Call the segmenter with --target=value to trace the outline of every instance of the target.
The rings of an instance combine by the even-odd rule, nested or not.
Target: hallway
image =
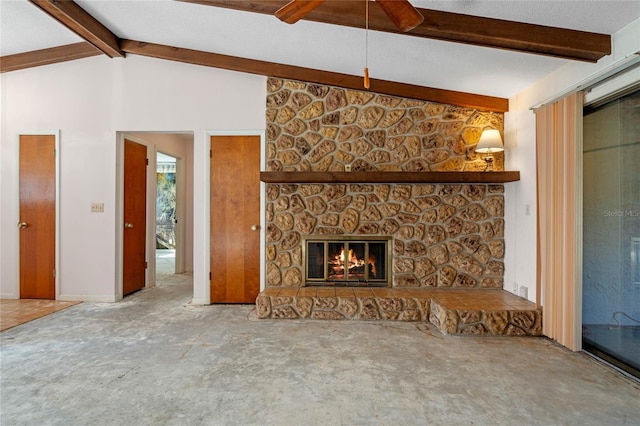
[[[507,338],[444,336],[424,323],[360,321],[256,320],[254,306],[240,305],[190,306],[191,276],[176,275],[153,288],[143,290],[118,303],[84,303],[2,332],[1,425],[55,424],[64,425],[265,425],[492,424],[550,424],[611,425],[636,424],[640,414],[640,385],[581,353],[572,353],[544,338]]]

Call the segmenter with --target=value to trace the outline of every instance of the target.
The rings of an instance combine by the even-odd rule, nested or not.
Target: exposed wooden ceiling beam
[[[124,53],[119,49],[119,39],[106,27],[72,0],[28,0],[38,7],[97,48],[110,57],[124,57]]]
[[[123,52],[162,59],[267,76],[312,82],[358,90],[364,90],[362,77],[325,71],[242,58],[200,51],[129,40],[121,40],[121,47]],[[413,85],[382,80],[371,79],[371,91],[396,96],[468,107],[497,112],[507,112],[509,107],[508,99]],[[86,41],[68,45],[0,57],[0,73],[15,71],[28,68],[100,55],[100,51]]]
[[[409,32],[403,33],[397,30],[379,6],[372,1],[369,14],[369,28],[374,30],[494,48],[504,49],[589,62],[597,62],[601,57],[611,54],[611,39],[609,35],[524,23],[425,9],[418,9],[425,18],[424,22]],[[307,15],[306,20],[359,28],[365,28],[364,9],[364,1],[328,1]],[[179,0],[186,2],[273,15],[278,8],[285,4],[287,0]]]
[[[23,53],[0,57],[0,73],[15,71],[28,68],[68,61],[85,58],[93,56],[102,55],[102,52],[86,41],[73,44]]]
[[[236,57],[201,51],[130,40],[121,40],[120,48],[127,53],[205,66],[267,76],[311,82],[342,87],[350,89],[363,90],[363,77],[255,60]],[[370,91],[378,93],[473,108],[487,111],[502,112],[508,111],[508,99],[461,92],[439,89],[381,80],[371,79]]]

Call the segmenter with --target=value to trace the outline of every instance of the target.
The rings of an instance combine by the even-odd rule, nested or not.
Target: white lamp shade
[[[502,141],[499,130],[493,129],[487,129],[489,130],[484,130],[476,147],[474,151],[481,153],[489,153],[503,151],[504,149]]]

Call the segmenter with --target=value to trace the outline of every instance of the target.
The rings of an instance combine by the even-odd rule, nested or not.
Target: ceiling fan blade
[[[305,17],[309,13],[322,4],[326,0],[292,0],[275,12],[275,16],[286,23],[292,24]]]
[[[376,0],[376,1],[394,24],[400,31],[405,32],[409,31],[419,25],[424,21],[423,15],[414,7],[410,4],[408,0]]]

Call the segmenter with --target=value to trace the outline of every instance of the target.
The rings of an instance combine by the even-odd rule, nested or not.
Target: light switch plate
[[[100,212],[100,213],[104,212],[104,203],[91,203],[91,212]]]

